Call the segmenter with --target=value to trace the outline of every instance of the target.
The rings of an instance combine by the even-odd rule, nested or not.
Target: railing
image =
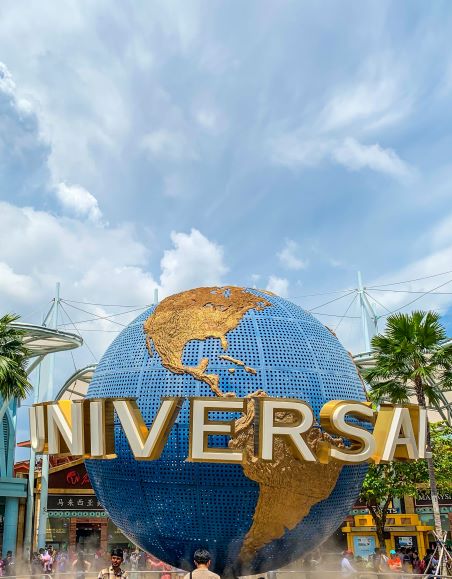
[[[368,570],[360,570],[355,573],[343,573],[339,570],[297,570],[277,571],[259,574],[258,577],[272,577],[276,579],[332,579],[337,577],[341,578],[360,579],[419,579],[422,577],[427,577],[437,579],[452,579],[452,575],[444,574],[427,573],[426,575],[401,572],[379,572]],[[158,579],[163,575],[170,575],[172,579],[178,579],[183,577],[189,572],[181,570],[163,571],[133,570],[127,569],[129,579],[151,579],[154,577]],[[60,573],[56,571],[52,574],[41,572],[8,576],[8,579],[30,579],[30,577],[42,579],[74,578],[79,574],[75,571]],[[97,578],[99,571],[85,571],[83,575],[86,579]]]
[[[378,579],[382,578],[393,579],[397,578],[404,579],[409,579],[427,577],[441,579],[452,579],[452,575],[429,572],[426,574],[415,574],[402,571],[400,572],[387,572],[367,570],[357,570],[355,573],[341,572],[341,570],[322,570],[314,569],[312,570],[297,570],[279,571],[273,572],[277,579],[320,579],[324,578],[329,579],[333,577],[348,577],[356,579]]]
[[[65,572],[59,572],[56,570],[50,574],[42,572],[38,572],[22,575],[9,576],[8,579],[21,579],[33,577],[37,577],[45,579],[58,579],[56,578],[66,579],[72,578],[78,575],[83,575],[87,579],[97,578],[100,572],[101,571],[90,571],[79,572],[74,570]],[[121,567],[127,572],[130,579],[160,579],[161,575],[171,576],[171,579],[177,579],[186,575],[190,571],[178,570],[172,570],[168,571],[160,570],[155,571],[147,570],[132,570],[126,565]],[[110,566],[106,564],[103,568]]]
[[[28,574],[12,575],[3,575],[9,579],[28,579],[32,576],[29,572]],[[53,579],[52,576],[46,573],[41,573],[33,575],[36,577],[39,575],[39,577],[47,579]]]

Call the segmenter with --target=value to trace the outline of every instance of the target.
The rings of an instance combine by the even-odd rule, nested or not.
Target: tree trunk
[[[373,518],[375,523],[376,529],[376,533],[378,538],[379,544],[381,549],[386,549],[384,530],[386,522],[387,514],[388,507],[392,497],[389,497],[384,504],[382,508],[381,505],[367,504],[367,507]]]
[[[427,414],[426,450],[427,459],[426,457],[429,477],[430,491],[432,502],[432,507],[434,519],[435,532],[442,538],[442,527],[436,480],[434,468],[431,444],[430,427]],[[425,395],[421,377],[416,376],[414,381],[415,383],[415,390],[418,403],[421,408],[426,409],[426,404]]]

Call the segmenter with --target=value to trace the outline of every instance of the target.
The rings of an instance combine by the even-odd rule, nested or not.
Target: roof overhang
[[[23,343],[30,350],[29,358],[40,357],[53,353],[75,349],[83,345],[83,339],[78,335],[68,332],[52,329],[37,325],[21,323],[12,323],[12,327],[22,330],[24,333]]]
[[[72,374],[62,387],[55,397],[56,400],[76,400],[85,398],[90,383],[96,367],[96,365],[91,365],[78,370],[73,374]]]

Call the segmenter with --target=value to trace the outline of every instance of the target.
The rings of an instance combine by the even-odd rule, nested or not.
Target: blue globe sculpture
[[[88,397],[134,397],[149,428],[159,408],[161,396],[213,396],[231,392],[242,398],[261,389],[269,396],[302,399],[310,404],[317,419],[322,406],[331,399],[365,400],[364,389],[353,362],[335,336],[314,317],[295,304],[267,292],[251,289],[228,287],[224,288],[200,288],[169,297],[136,318],[110,345],[98,365],[88,392]],[[160,458],[154,461],[135,461],[120,424],[115,422],[116,459],[85,461],[95,493],[113,521],[136,545],[176,567],[191,569],[194,550],[206,547],[213,556],[213,567],[217,572],[228,574],[260,573],[286,565],[317,547],[340,526],[355,502],[366,470],[365,466],[346,466],[338,469],[324,497],[311,498],[327,478],[315,470],[302,472],[299,487],[285,490],[270,480],[263,484],[240,464],[198,463],[187,462],[189,438],[189,403],[185,401]],[[278,528],[263,539],[250,538],[265,510],[270,524]],[[214,446],[228,446],[227,437],[215,436],[209,443]],[[304,502],[297,520],[291,500]],[[254,547],[243,560],[243,545]]]

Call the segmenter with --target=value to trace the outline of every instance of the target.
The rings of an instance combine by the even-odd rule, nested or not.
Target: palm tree
[[[375,358],[375,366],[362,374],[371,387],[371,399],[378,403],[384,400],[394,403],[406,403],[415,397],[420,407],[426,408],[427,404],[431,407],[438,407],[440,402],[438,391],[452,388],[452,344],[445,344],[446,334],[444,327],[439,322],[440,315],[435,312],[414,311],[410,314],[399,313],[388,316],[385,334],[379,334],[371,340]],[[441,522],[436,481],[431,452],[430,426],[427,424],[427,461],[436,533],[441,534]]]
[[[7,314],[0,318],[0,395],[5,402],[12,398],[17,398],[21,399],[25,398],[32,387],[28,379],[26,368],[26,358],[28,354],[28,350],[23,343],[23,331],[11,325],[20,317],[13,314]]]

